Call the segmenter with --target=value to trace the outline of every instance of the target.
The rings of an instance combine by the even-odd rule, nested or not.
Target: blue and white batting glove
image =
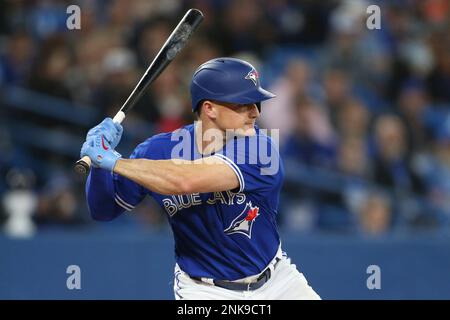
[[[101,123],[89,130],[86,137],[86,142],[90,138],[97,135],[103,135],[105,139],[112,149],[115,149],[120,141],[123,131],[123,127],[118,123],[113,122],[112,118],[105,118]]]
[[[83,145],[80,152],[80,157],[87,156],[90,158],[94,167],[105,169],[112,172],[117,161],[122,156],[112,148],[103,135],[91,135]]]

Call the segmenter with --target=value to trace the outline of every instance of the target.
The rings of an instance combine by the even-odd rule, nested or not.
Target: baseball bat
[[[203,15],[201,11],[197,9],[189,9],[170,35],[141,78],[125,102],[115,116],[114,115],[113,121],[117,123],[122,123],[127,113],[136,103],[148,87],[161,73],[182,49],[189,38],[203,20]],[[84,174],[88,174],[92,162],[88,156],[85,156],[76,162],[75,169],[78,173]]]

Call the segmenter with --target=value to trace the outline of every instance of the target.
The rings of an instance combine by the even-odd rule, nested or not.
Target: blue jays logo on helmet
[[[251,238],[252,228],[256,218],[259,216],[259,207],[252,205],[251,201],[246,204],[246,206],[243,211],[233,220],[228,228],[224,230],[224,233],[228,235],[236,233],[244,234],[249,238]]]
[[[258,84],[259,75],[258,73],[255,69],[251,69],[253,70],[249,71],[245,78],[246,79],[251,80],[254,84],[256,87]]]

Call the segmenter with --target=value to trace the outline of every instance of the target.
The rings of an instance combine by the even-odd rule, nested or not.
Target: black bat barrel
[[[123,105],[120,111],[125,113],[133,107],[145,91],[148,86],[154,81],[182,49],[186,44],[189,38],[204,18],[202,12],[197,9],[189,9],[162,47],[159,52],[126,101]]]

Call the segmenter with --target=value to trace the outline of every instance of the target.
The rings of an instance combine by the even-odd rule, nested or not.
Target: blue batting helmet
[[[215,58],[203,64],[195,71],[192,79],[190,88],[192,101],[192,109],[195,113],[203,100],[212,100],[240,104],[256,103],[260,107],[259,102],[275,97],[275,95],[266,90],[261,87],[258,73],[254,67],[249,63],[239,59],[231,58]]]

